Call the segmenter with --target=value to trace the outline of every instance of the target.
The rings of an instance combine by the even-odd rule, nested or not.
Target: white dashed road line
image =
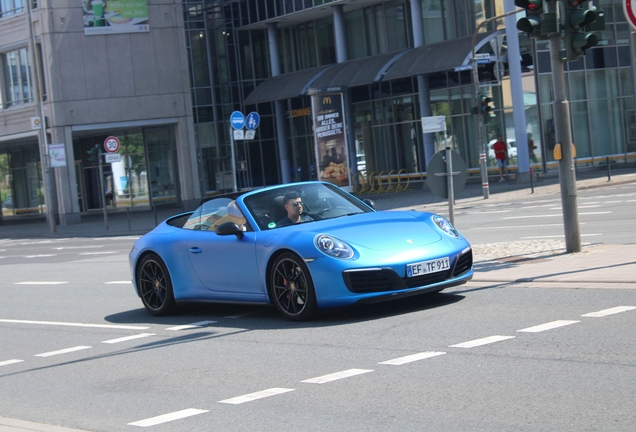
[[[445,352],[436,352],[431,351],[427,352],[424,352],[406,356],[378,363],[378,364],[393,365],[397,366],[417,361],[434,357],[446,354]]]
[[[156,334],[150,333],[144,333],[136,335],[135,335],[113,339],[105,341],[102,341],[102,343],[109,344],[111,344],[123,342],[138,339],[153,336],[157,335]]]
[[[63,281],[56,281],[58,282],[50,281],[26,281],[24,282],[17,282],[13,284],[18,285],[57,285],[66,284],[69,282]]]
[[[13,360],[9,360],[0,362],[0,366],[4,366],[13,364],[23,362],[23,360],[15,359],[11,359]]]
[[[191,408],[187,409],[142,420],[127,424],[131,426],[146,427],[158,425],[164,423],[189,417],[200,414],[209,412],[209,410],[204,410]]]
[[[516,332],[521,332],[536,333],[557,328],[573,324],[580,322],[581,321],[565,320],[559,320],[551,322],[531,327],[519,330]]]
[[[603,317],[632,310],[636,309],[636,306],[620,306],[612,308],[606,309],[600,311],[589,313],[582,315],[582,317]]]
[[[217,322],[215,321],[199,321],[201,322],[196,322],[191,324],[183,325],[167,328],[164,330],[173,331],[178,331],[187,329],[200,328]]]
[[[33,355],[36,357],[48,357],[63,354],[74,352],[78,351],[93,348],[89,346],[78,346],[76,347],[75,347],[44,353]]]
[[[240,404],[264,398],[281,394],[289,392],[294,391],[294,389],[282,388],[271,388],[269,389],[236,397],[220,401],[218,403],[233,404]]]
[[[510,339],[515,338],[515,336],[508,336],[496,335],[492,336],[462,343],[449,346],[449,347],[464,348],[471,348],[489,344],[498,342]]]
[[[0,319],[0,322],[6,323],[27,324],[61,326],[81,327],[94,328],[123,329],[130,330],[145,330],[150,327],[134,326],[122,325],[100,324],[87,324],[81,323],[59,322],[38,321],[22,320]]]
[[[345,378],[346,378],[366,373],[373,372],[373,370],[361,369],[351,369],[310,379],[301,381],[301,382],[305,383],[322,384]]]

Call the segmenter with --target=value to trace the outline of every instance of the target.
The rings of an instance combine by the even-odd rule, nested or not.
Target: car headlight
[[[437,227],[449,235],[455,238],[459,238],[459,233],[454,227],[447,219],[442,216],[438,215],[434,215],[432,218]]]
[[[318,250],[331,257],[343,259],[348,259],[353,258],[354,252],[351,246],[344,242],[332,236],[324,234],[320,234],[315,237],[315,244]]]

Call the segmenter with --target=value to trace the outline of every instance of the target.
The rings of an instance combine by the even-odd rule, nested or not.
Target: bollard
[[[129,231],[131,231],[131,227],[130,212],[130,207],[126,207],[126,212],[127,216],[128,226]]]
[[[607,168],[608,183],[610,180],[611,182],[611,173],[610,160],[608,155],[606,158]]]
[[[530,167],[530,174],[531,190],[531,194],[534,194],[534,180],[533,169],[534,168]]]
[[[156,206],[153,206],[154,219],[155,223],[155,228],[158,224],[158,221],[157,210]]]

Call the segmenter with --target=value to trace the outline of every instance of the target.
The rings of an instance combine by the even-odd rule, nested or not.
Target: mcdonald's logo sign
[[[332,104],[332,100],[330,96],[327,96],[323,97],[323,105]]]

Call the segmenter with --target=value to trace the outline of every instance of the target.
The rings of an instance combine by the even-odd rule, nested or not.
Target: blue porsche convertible
[[[323,310],[350,305],[360,302],[372,302],[425,293],[432,293],[467,282],[473,275],[472,249],[467,240],[443,216],[419,211],[375,211],[372,201],[364,201],[327,182],[302,182],[216,196],[205,199],[195,211],[174,216],[161,223],[153,230],[136,241],[129,256],[134,286],[147,311],[158,316],[174,313],[178,303],[203,301],[236,303],[273,304],[284,317],[294,320],[309,320]]]

